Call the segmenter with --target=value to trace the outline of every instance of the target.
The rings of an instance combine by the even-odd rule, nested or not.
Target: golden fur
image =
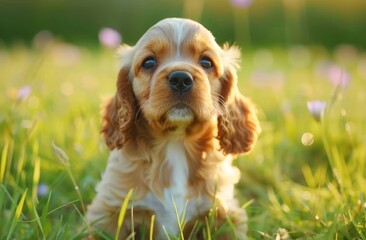
[[[188,237],[197,219],[205,218],[213,205],[217,208],[218,223],[222,224],[229,217],[234,224],[236,237],[241,239],[245,238],[247,228],[245,211],[239,207],[234,197],[234,184],[238,182],[241,173],[231,163],[234,157],[251,150],[259,131],[259,126],[253,105],[250,100],[240,94],[237,85],[237,70],[241,52],[234,46],[230,47],[226,45],[222,48],[216,43],[212,34],[197,22],[185,19],[170,18],[161,21],[149,29],[133,47],[123,45],[120,51],[122,62],[118,77],[116,94],[104,107],[102,133],[108,146],[112,150],[105,173],[97,187],[97,195],[88,209],[87,220],[115,235],[117,218],[120,207],[129,190],[134,188],[134,195],[127,215],[120,231],[121,240],[132,234],[132,220],[135,232],[142,226],[149,227],[151,216],[156,215],[155,229],[154,234],[158,239],[165,238],[165,231],[175,235],[180,234],[176,214],[180,219],[184,213],[185,226],[183,232]],[[188,72],[193,78],[192,88],[187,91],[181,92],[174,91],[168,83],[169,75],[176,71]],[[145,60],[150,58],[156,59],[156,65],[151,69],[142,68]],[[201,66],[200,62],[202,58],[209,59],[213,66],[209,68]]]

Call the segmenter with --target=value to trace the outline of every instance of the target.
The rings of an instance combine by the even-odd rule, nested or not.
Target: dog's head
[[[218,126],[217,137],[224,152],[235,154],[249,151],[256,138],[259,127],[253,106],[249,100],[241,96],[237,88],[237,76],[236,72],[240,55],[239,49],[235,47],[230,47],[226,45],[222,48],[218,45],[210,32],[197,22],[185,19],[169,18],[159,22],[148,30],[132,48],[126,45],[121,47],[122,64],[117,81],[117,92],[115,96],[105,107],[104,120],[102,132],[110,149],[120,148],[133,136],[133,132],[142,120],[148,125],[151,130],[166,134],[178,133],[184,135],[186,131],[196,125],[215,121]]]

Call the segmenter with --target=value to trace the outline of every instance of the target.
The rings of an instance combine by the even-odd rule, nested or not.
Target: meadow
[[[236,188],[237,195],[249,216],[249,239],[366,239],[366,110],[366,52],[349,45],[342,45],[331,50],[318,46],[296,46],[285,48],[274,47],[250,49],[243,49],[241,69],[239,73],[240,91],[256,103],[262,131],[255,149],[249,154],[241,157],[234,162],[241,169],[242,177]],[[104,99],[114,93],[118,62],[114,50],[102,47],[78,46],[55,40],[39,45],[13,44],[9,47],[0,46],[0,226],[0,239],[83,239],[91,232],[83,217],[86,205],[90,202],[95,194],[94,188],[105,168],[108,151],[99,133],[100,123],[100,105]],[[207,239],[215,239],[214,234]]]

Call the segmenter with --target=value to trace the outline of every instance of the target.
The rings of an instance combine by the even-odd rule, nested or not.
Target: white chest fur
[[[171,184],[169,188],[165,189],[165,202],[170,202],[173,198],[177,208],[179,214],[181,210],[183,210],[186,200],[187,191],[188,173],[189,175],[188,165],[185,153],[185,150],[182,142],[175,141],[168,144],[167,147],[166,160],[172,170],[171,173]]]
[[[171,183],[169,187],[165,189],[163,198],[159,198],[152,193],[149,193],[140,201],[136,205],[148,208],[154,211],[156,215],[156,219],[166,231],[174,235],[179,233],[179,228],[178,221],[184,218],[184,221],[188,221],[195,217],[199,211],[206,211],[210,208],[211,204],[207,197],[199,197],[191,199],[187,199],[188,193],[188,182],[189,170],[184,147],[183,142],[179,141],[173,141],[167,144],[165,164],[169,165],[171,170],[170,175],[171,173]]]

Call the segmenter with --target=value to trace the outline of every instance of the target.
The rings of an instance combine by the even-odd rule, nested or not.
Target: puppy
[[[238,182],[240,175],[239,170],[231,164],[236,155],[250,151],[257,138],[259,126],[254,107],[250,100],[240,94],[237,87],[237,71],[240,52],[237,47],[225,45],[221,48],[208,30],[198,23],[188,19],[170,18],[159,22],[148,30],[132,48],[124,44],[120,50],[122,61],[116,85],[117,89],[114,97],[108,101],[104,108],[102,134],[111,152],[105,172],[96,188],[97,194],[87,211],[87,221],[115,235],[117,230],[122,240],[132,234],[138,234],[140,229],[150,230],[151,219],[155,219],[153,233],[156,239],[165,239],[169,236],[180,236],[198,238],[204,237],[207,231],[199,231],[197,222],[214,216],[214,230],[229,220],[234,227],[233,231],[219,235],[218,239],[245,239],[247,228],[247,217],[244,209],[240,208],[234,196],[234,185]],[[122,203],[131,188],[134,193],[121,227],[117,229],[117,220]]]

